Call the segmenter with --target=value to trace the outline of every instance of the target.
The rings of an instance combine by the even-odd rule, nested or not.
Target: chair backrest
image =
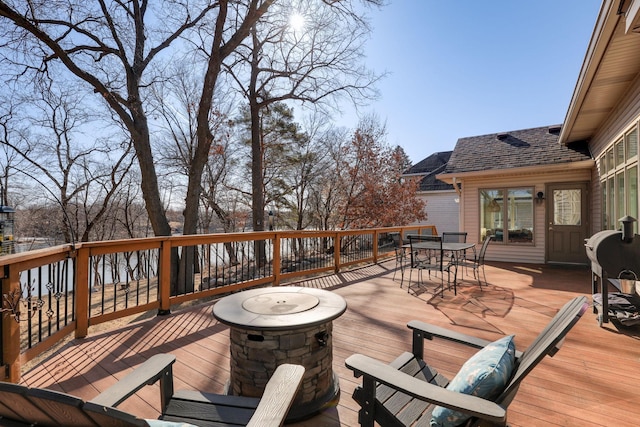
[[[578,296],[566,303],[525,351],[518,360],[516,369],[505,389],[502,393],[496,400],[497,403],[506,408],[512,401],[522,381],[526,376],[546,355],[553,356],[559,350],[560,346],[563,342],[565,336],[587,310],[589,306],[586,296]]]
[[[0,382],[0,426],[3,419],[14,421],[18,425],[61,426],[98,426],[107,425],[115,427],[137,427],[148,426],[145,420],[136,417],[130,414],[115,409],[89,403],[71,395],[46,389],[30,388],[16,384]]]
[[[0,416],[5,419],[28,424],[36,424],[46,426],[55,424],[53,420],[43,411],[29,400],[26,396],[28,388],[24,386],[16,384],[4,382],[0,382]]]
[[[443,232],[442,235],[442,241],[448,243],[466,243],[467,236],[467,232]]]
[[[492,235],[487,235],[484,240],[478,255],[478,264],[483,264],[487,248],[488,248],[489,243],[493,240],[494,236]]]
[[[400,248],[402,246],[402,242],[400,233],[398,232],[393,232],[388,234],[392,237],[394,244],[394,245],[396,248]]]
[[[411,234],[407,236],[410,244],[416,244],[420,242],[435,242],[440,244],[440,248],[442,245],[442,239],[440,236],[428,235],[417,235]]]
[[[432,263],[442,269],[443,250],[442,245],[442,239],[440,236],[428,235],[408,235],[411,254],[411,264],[413,268],[418,260],[419,261],[418,253],[421,251],[426,251],[429,253],[428,258],[429,258],[428,263],[431,264],[431,258],[435,258],[436,262]],[[430,242],[429,248],[420,247],[420,243],[424,243]]]

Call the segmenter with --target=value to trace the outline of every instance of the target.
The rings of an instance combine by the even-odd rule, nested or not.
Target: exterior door
[[[588,260],[584,245],[588,230],[587,193],[587,183],[563,183],[559,184],[547,184],[546,199],[547,243],[547,263],[580,264],[587,264]]]

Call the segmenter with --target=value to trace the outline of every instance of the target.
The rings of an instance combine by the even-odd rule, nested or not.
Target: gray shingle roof
[[[448,190],[453,189],[453,185],[444,182],[436,179],[436,175],[443,172],[452,154],[452,150],[445,152],[438,152],[431,155],[417,163],[407,170],[404,174],[417,174],[426,175],[420,180],[419,191],[427,191]]]
[[[450,174],[468,172],[516,168],[532,166],[559,164],[587,160],[591,160],[586,141],[576,142],[566,146],[558,143],[561,125],[555,125],[472,137],[460,138],[443,173]]]

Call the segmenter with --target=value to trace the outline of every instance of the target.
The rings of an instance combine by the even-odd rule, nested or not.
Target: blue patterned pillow
[[[450,390],[485,398],[490,399],[497,397],[505,387],[512,374],[515,363],[515,345],[513,341],[514,336],[510,335],[500,339],[486,346],[465,362],[459,371],[446,388]],[[469,419],[470,415],[438,406],[433,411],[430,426],[435,427],[452,427],[457,426]]]

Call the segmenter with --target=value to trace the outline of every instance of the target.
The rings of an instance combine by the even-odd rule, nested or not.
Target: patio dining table
[[[412,244],[404,244],[402,247],[406,250],[416,249],[421,250],[429,251],[442,249],[442,252],[450,252],[452,257],[451,264],[455,266],[454,275],[454,290],[456,289],[457,281],[457,266],[456,259],[463,255],[467,250],[471,250],[475,251],[475,243],[459,242],[446,242],[428,241],[418,241]],[[411,265],[413,265],[413,253],[411,253]]]

